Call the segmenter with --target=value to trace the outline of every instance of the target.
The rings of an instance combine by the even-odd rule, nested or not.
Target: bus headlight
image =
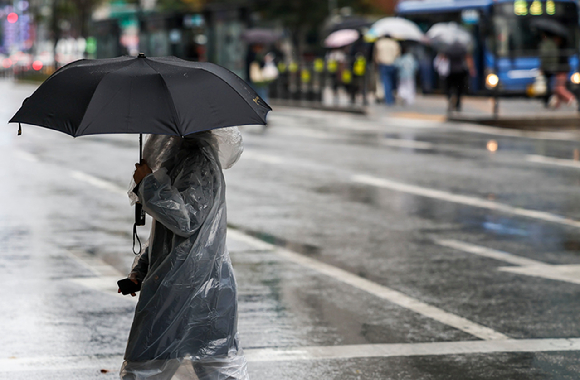
[[[498,85],[499,81],[499,79],[497,75],[493,73],[491,73],[487,75],[486,80],[486,86],[489,88],[494,88]]]
[[[570,78],[571,82],[575,84],[580,84],[580,74],[579,72],[575,72]]]

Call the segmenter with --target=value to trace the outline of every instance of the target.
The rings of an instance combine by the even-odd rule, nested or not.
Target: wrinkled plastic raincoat
[[[150,136],[145,146],[144,157],[154,171],[144,178],[136,189],[136,196],[153,220],[149,243],[135,263],[131,276],[142,281],[142,288],[128,342],[121,374],[121,379],[170,379],[181,364],[187,365],[194,370],[200,380],[248,379],[246,363],[238,342],[236,285],[226,244],[226,221],[225,185],[222,169],[232,166],[242,152],[241,137],[237,128],[228,128],[210,132],[203,132],[187,137]]]

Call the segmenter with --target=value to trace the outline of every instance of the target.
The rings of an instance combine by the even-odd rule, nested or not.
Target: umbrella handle
[[[145,224],[145,213],[142,208],[142,204],[136,202],[135,207],[135,225],[138,226],[144,226]],[[141,165],[142,161],[142,134],[140,134],[139,137],[139,162]]]
[[[144,222],[146,221],[145,217],[146,215],[140,203],[136,203],[135,206],[135,224],[138,226],[143,226],[147,223]]]
[[[142,248],[141,241],[137,234],[137,226],[144,226],[145,224],[145,212],[143,211],[142,206],[140,203],[136,203],[135,206],[135,222],[133,228],[133,251],[135,255],[138,255],[141,251],[141,246]],[[137,249],[136,251],[135,245],[137,241],[139,245],[138,251]]]

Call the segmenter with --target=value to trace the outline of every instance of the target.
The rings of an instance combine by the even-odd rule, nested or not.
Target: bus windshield
[[[568,30],[568,38],[564,39],[564,44],[563,48],[572,52],[575,50],[575,45],[577,38],[578,13],[575,3],[552,2],[553,8],[549,8],[549,13],[545,9],[547,2],[537,2],[542,5],[533,11],[536,14],[531,14],[531,10],[520,3],[521,7],[518,9],[517,2],[496,4],[494,8],[494,19],[495,35],[497,46],[497,52],[499,56],[536,56],[538,53],[538,46],[541,39],[540,31],[533,27],[533,20],[540,18],[547,18],[557,21]],[[522,2],[529,6],[531,3]]]

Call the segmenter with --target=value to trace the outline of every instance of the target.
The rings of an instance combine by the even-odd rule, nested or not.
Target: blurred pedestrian
[[[348,91],[350,94],[351,104],[355,104],[357,94],[361,94],[363,98],[363,103],[366,104],[366,92],[367,90],[365,81],[366,77],[367,60],[371,49],[369,43],[365,41],[364,36],[361,34],[357,40],[350,45],[349,53],[350,69],[353,74],[352,81],[348,87]],[[358,71],[362,69],[362,72]]]
[[[544,32],[542,35],[542,39],[539,45],[540,57],[540,69],[543,73],[546,79],[546,93],[544,97],[544,105],[557,110],[562,102],[569,106],[576,107],[576,98],[571,92],[567,90],[566,85],[568,81],[568,73],[570,69],[567,56],[562,53],[564,41],[560,36],[551,36]]]
[[[374,48],[374,60],[378,67],[380,76],[384,91],[384,100],[387,105],[392,105],[396,102],[392,92],[395,90],[396,78],[396,68],[394,65],[395,60],[400,56],[400,48],[399,43],[388,36],[386,36],[376,40]]]
[[[472,58],[465,43],[455,42],[446,47],[445,54],[449,62],[449,74],[447,78],[447,95],[449,104],[448,111],[461,111],[462,105],[462,97],[467,91],[469,75],[470,76],[474,77],[476,74]]]
[[[268,89],[269,81],[266,81],[262,71],[266,63],[265,57],[267,53],[263,44],[256,43],[250,46],[250,54],[248,70],[248,76],[250,84],[252,87],[265,102],[268,102]]]
[[[397,69],[399,81],[398,88],[398,96],[401,97],[406,105],[410,105],[414,103],[416,91],[416,80],[415,76],[418,68],[418,66],[415,58],[407,46],[403,46],[401,50],[402,55],[395,60],[394,65]]]
[[[127,345],[121,375],[122,380],[170,380],[181,365],[186,363],[192,366],[199,380],[248,380],[247,365],[238,342],[237,325],[237,296],[236,284],[226,244],[227,227],[224,177],[222,171],[235,164],[242,151],[241,136],[236,127],[197,133],[183,137],[154,135],[148,138],[144,151],[145,161],[136,165],[134,180],[136,185],[131,195],[153,219],[149,243],[138,258],[129,276],[134,283],[141,284],[141,291]]]
[[[446,88],[447,80],[449,73],[449,60],[444,53],[440,52],[435,57],[433,63],[434,68],[438,74],[439,80],[439,88],[443,89]]]

